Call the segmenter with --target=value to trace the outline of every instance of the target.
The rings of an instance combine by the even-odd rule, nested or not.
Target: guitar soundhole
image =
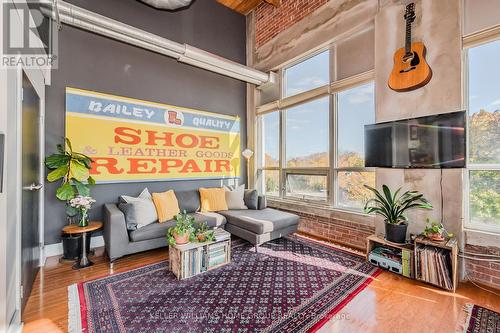
[[[410,55],[405,55],[402,60],[403,60],[403,63],[408,63],[408,59],[409,61],[409,67],[400,70],[400,73],[406,73],[416,69],[416,67],[420,62],[420,60],[418,55],[416,52],[412,52],[412,54]]]

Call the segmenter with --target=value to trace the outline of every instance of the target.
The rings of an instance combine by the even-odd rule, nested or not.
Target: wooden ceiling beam
[[[266,2],[276,7],[279,7],[281,4],[281,0],[263,0]]]
[[[268,3],[277,7],[281,4],[281,0],[216,0],[217,2],[234,10],[244,15],[246,15],[256,8],[260,3],[264,2]]]

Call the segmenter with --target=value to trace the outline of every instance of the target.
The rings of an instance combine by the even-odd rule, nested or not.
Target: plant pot
[[[443,241],[444,239],[443,235],[439,233],[428,233],[426,237],[434,241]]]
[[[62,259],[67,260],[74,260],[78,259],[81,255],[82,244],[82,239],[81,235],[76,235],[78,236],[67,234],[61,235],[63,247],[63,255]],[[86,242],[87,256],[90,251],[90,244],[91,238],[87,237]]]
[[[182,235],[178,235],[177,233],[173,233],[173,236],[175,240],[177,245],[187,244],[189,241],[189,233],[186,232],[186,233]]]
[[[406,243],[406,236],[408,224],[406,222],[398,225],[385,222],[385,226],[386,240],[390,241],[391,242],[403,244]]]

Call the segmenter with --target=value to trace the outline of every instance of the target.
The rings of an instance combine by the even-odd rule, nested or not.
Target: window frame
[[[470,204],[471,206],[470,195],[471,181],[470,173],[474,171],[500,171],[500,163],[485,164],[483,163],[470,163],[470,135],[467,135],[466,150],[466,161],[464,185],[464,196],[463,200],[464,204],[464,229],[468,230],[500,234],[500,224],[498,226],[472,222]],[[466,111],[466,132],[469,133],[470,120],[469,113],[470,109],[469,88],[470,84],[469,77],[469,50],[493,42],[500,42],[500,29],[492,34],[483,35],[482,31],[463,37],[462,62],[462,95],[462,103]]]
[[[330,62],[328,68],[330,75],[330,84],[319,87],[290,96],[285,96],[285,70],[291,67],[324,52],[325,48],[316,51],[283,67],[278,71],[280,78],[280,99],[257,107],[256,114],[258,120],[257,139],[258,147],[262,147],[262,115],[274,112],[279,112],[280,126],[279,141],[279,167],[265,167],[260,160],[257,165],[259,190],[265,194],[265,186],[264,171],[279,170],[279,197],[268,195],[271,199],[305,203],[345,211],[357,213],[364,213],[359,208],[338,206],[338,195],[339,191],[338,174],[345,171],[368,172],[375,172],[376,168],[356,167],[338,167],[338,145],[338,93],[370,83],[375,84],[374,70],[367,71],[344,79],[335,81],[332,72],[332,66],[335,66],[335,61],[332,61],[332,54],[335,50],[333,45],[329,47]],[[329,167],[302,167],[292,168],[286,166],[286,115],[287,109],[329,96],[329,145]],[[287,195],[287,189],[286,178],[290,174],[312,175],[310,176],[321,175],[327,177],[327,196],[326,201],[300,199]]]

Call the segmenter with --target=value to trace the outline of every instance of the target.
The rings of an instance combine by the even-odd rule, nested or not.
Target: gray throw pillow
[[[127,230],[136,230],[137,228],[137,216],[135,208],[133,203],[127,203],[123,201],[122,201],[118,204],[118,208],[122,211],[125,216],[126,226],[127,226]]]
[[[158,220],[157,212],[150,193],[146,187],[138,197],[124,196],[120,196],[120,202],[119,207],[125,215],[128,230],[134,230],[155,222]]]
[[[201,207],[199,190],[198,189],[194,190],[180,191],[175,191],[175,195],[178,201],[180,212],[186,211],[188,213],[199,212]]]
[[[258,208],[258,195],[257,190],[253,189],[254,190],[245,190],[244,197],[244,202],[248,209],[257,210]]]

